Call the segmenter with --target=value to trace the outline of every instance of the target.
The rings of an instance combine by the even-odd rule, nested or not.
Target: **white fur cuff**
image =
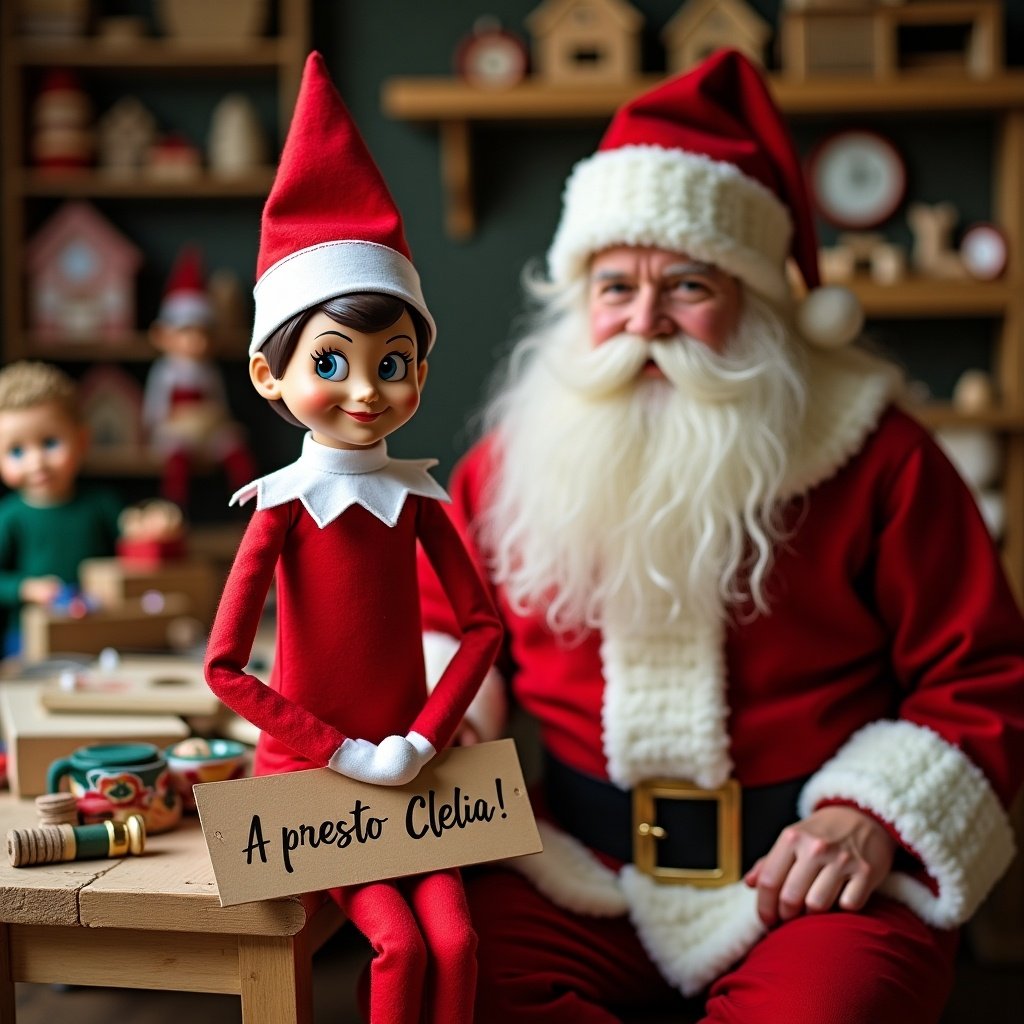
[[[963,924],[974,912],[1014,857],[1014,840],[1008,817],[982,771],[959,750],[928,728],[905,721],[881,721],[862,728],[806,785],[800,797],[800,814],[805,817],[826,799],[848,800],[888,822],[915,853],[939,888],[936,896],[920,882],[900,872],[893,872],[880,890],[907,905],[931,926],[949,928]]]

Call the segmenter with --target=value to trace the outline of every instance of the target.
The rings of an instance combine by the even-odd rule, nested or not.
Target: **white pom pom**
[[[859,335],[864,323],[864,315],[858,299],[849,289],[839,286],[824,286],[812,290],[801,303],[797,311],[797,326],[802,336],[813,345],[824,348],[838,348],[852,341]]]

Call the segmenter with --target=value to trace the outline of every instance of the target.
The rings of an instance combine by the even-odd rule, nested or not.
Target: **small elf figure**
[[[154,362],[147,376],[142,417],[152,446],[164,459],[161,496],[187,509],[191,469],[197,457],[223,464],[231,488],[237,488],[254,476],[256,468],[241,426],[231,418],[220,371],[212,358],[212,306],[204,284],[201,257],[196,247],[183,248],[170,275],[157,317],[150,329],[150,343],[163,354]]]
[[[263,215],[249,372],[253,385],[282,416],[308,429],[298,461],[243,488],[232,500],[257,502],[227,582],[209,640],[206,671],[210,687],[223,701],[262,730],[253,765],[257,775],[326,766],[352,778],[382,786],[406,784],[452,736],[499,647],[500,629],[492,603],[440,501],[448,498],[426,471],[435,462],[390,460],[384,439],[417,411],[435,331],[404,236],[401,218],[374,163],[327,73],[319,53],[309,56],[279,170]],[[334,890],[331,894],[377,952],[370,970],[370,1021],[375,1023],[471,1022],[476,973],[475,940],[458,871],[452,870]],[[441,680],[428,697],[421,644],[416,558],[419,541],[442,582],[461,626],[461,645]],[[276,573],[276,653],[269,686],[244,673],[266,596]]]

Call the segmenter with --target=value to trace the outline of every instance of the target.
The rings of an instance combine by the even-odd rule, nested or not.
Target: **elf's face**
[[[428,368],[425,360],[417,364],[416,330],[407,311],[387,329],[368,334],[339,323],[321,311],[308,320],[280,379],[261,369],[257,357],[250,366],[254,385],[264,397],[283,400],[291,413],[311,430],[315,441],[334,448],[355,449],[370,446],[402,426],[416,412]]]

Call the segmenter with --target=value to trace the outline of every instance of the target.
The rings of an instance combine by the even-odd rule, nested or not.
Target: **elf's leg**
[[[370,970],[370,1024],[419,1024],[423,986],[426,966],[426,949],[411,909],[404,896],[392,882],[376,882],[331,891],[331,895],[354,924],[369,941],[375,953]]]
[[[710,987],[705,1021],[717,1024],[751,1024],[755,1022],[784,1021],[788,1024],[931,1024],[938,1021],[952,985],[957,932],[932,930],[904,905],[876,895],[861,913],[840,912],[803,916],[776,927],[754,947],[742,962]]]
[[[408,880],[409,898],[426,943],[428,958],[428,972],[425,986],[424,1007],[426,1021],[450,1024],[472,1024],[477,971],[476,953],[477,942],[459,872],[453,869],[415,877]]]
[[[190,478],[191,466],[189,456],[185,449],[177,449],[166,454],[162,474],[160,493],[163,498],[174,503],[184,510],[187,510],[190,490]]]

